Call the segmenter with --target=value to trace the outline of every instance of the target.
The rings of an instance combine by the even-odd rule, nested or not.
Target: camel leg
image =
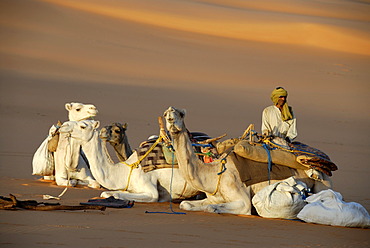
[[[215,213],[221,213],[238,214],[251,215],[251,206],[250,202],[249,204],[242,200],[238,200],[238,201],[216,204],[211,204],[207,206],[206,207],[204,211],[206,212]]]
[[[140,189],[144,191],[145,192],[132,192],[119,190],[113,191],[106,191],[101,194],[101,197],[107,198],[111,196],[112,196],[117,199],[133,201],[140,202],[158,202],[159,196],[158,190],[155,181],[155,184],[149,183],[144,184],[146,185],[141,185]],[[133,185],[133,189],[134,187],[138,185]],[[130,191],[130,186],[129,189]]]
[[[124,200],[126,200],[138,202],[157,202],[158,200],[158,193],[157,196],[156,196],[151,193],[147,192],[143,193],[132,193],[125,191],[121,191],[117,190],[119,191],[105,191],[99,196],[106,198],[108,198],[112,196],[117,199]]]
[[[333,187],[331,178],[327,175],[323,173],[322,172],[323,180],[321,181],[315,181],[313,188],[313,193],[317,193],[323,190],[330,189],[334,188]]]
[[[51,176],[43,176],[43,179],[46,180],[51,181],[55,181],[55,176],[53,175]]]
[[[90,170],[85,162],[80,155],[78,167],[78,171],[73,172],[73,178],[77,179],[78,180],[77,184],[82,185],[86,185],[91,188],[100,188],[100,184],[94,179],[92,174]]]
[[[189,211],[201,211],[213,213],[220,213],[241,214],[250,215],[251,213],[251,204],[247,204],[246,202],[242,200],[224,203],[218,204],[211,204],[211,203],[208,198],[204,198],[206,199],[195,201],[182,201],[180,205],[180,209],[186,210]]]
[[[85,175],[90,173],[85,173],[83,168],[83,170],[81,170],[83,176],[79,175],[77,183],[79,185],[87,186],[91,188],[99,189],[100,188],[100,184],[93,178],[91,176]]]
[[[75,187],[77,184],[77,180],[75,179],[68,180],[67,178],[57,177],[56,178],[56,184],[59,186],[68,186]]]
[[[233,191],[233,194],[228,194],[228,196],[216,194],[215,196],[207,195],[207,196],[211,201],[212,203],[208,205],[204,211],[206,212],[215,213],[239,214],[246,215],[251,215],[252,206],[251,197],[251,188],[243,185],[242,189]],[[220,197],[223,199],[221,201]]]
[[[181,209],[189,211],[205,211],[206,207],[211,204],[208,198],[207,198],[200,200],[186,201],[182,201],[179,206],[180,208]]]
[[[57,170],[55,176],[55,181],[58,186],[70,186],[75,187],[77,184],[77,180],[75,179],[70,179],[69,180],[68,173],[63,167],[63,171]]]

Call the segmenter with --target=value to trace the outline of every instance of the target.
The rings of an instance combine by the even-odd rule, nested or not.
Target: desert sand
[[[0,4],[0,188],[0,196],[7,196],[10,192],[22,200],[30,199],[42,201],[42,194],[58,195],[64,188],[32,175],[32,156],[46,136],[51,125],[68,119],[64,104],[73,101],[95,104],[99,111],[97,118],[103,126],[115,122],[127,122],[129,140],[133,149],[149,136],[159,132],[157,118],[170,106],[187,109],[186,123],[189,130],[205,132],[214,137],[227,132],[227,138],[239,137],[251,122],[260,130],[262,109],[271,104],[270,93],[277,86],[283,86],[289,91],[288,102],[293,108],[298,120],[298,140],[325,151],[340,169],[333,173],[334,190],[340,192],[347,202],[356,201],[370,211],[369,181],[370,169],[370,116],[369,112],[370,74],[370,6],[368,1],[325,0],[311,1],[296,0],[256,1],[221,0],[178,1],[162,0],[140,0],[134,1],[100,0],[2,0]],[[170,203],[136,203],[132,209],[108,209],[104,211],[0,211],[0,247],[262,247],[370,247],[370,230],[319,225],[287,220],[265,219],[256,216],[246,217],[195,212],[183,214],[153,214],[144,211],[170,211]],[[76,205],[100,194],[102,190],[78,187],[69,189],[59,203]],[[173,211],[180,211],[177,203],[172,203]]]

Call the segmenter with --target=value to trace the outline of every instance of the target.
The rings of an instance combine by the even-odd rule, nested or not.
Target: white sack
[[[48,141],[52,138],[52,134],[56,131],[56,127],[54,125],[49,129],[49,134],[46,139],[42,142],[40,146],[36,151],[33,157],[32,163],[33,169],[32,175],[47,176],[52,176],[54,173],[54,168],[55,168],[53,155],[48,149]]]
[[[341,194],[332,190],[328,189],[329,190],[324,190],[307,198],[306,200],[308,203],[302,210],[297,217],[305,222],[321,224],[337,226],[353,227],[370,228],[370,216],[366,209],[361,205],[359,203],[351,202],[348,203],[344,202]]]
[[[306,204],[303,198],[304,193],[307,189],[306,184],[300,181],[296,181],[294,177],[287,178],[288,179],[275,183],[264,188],[260,191],[252,198],[252,202],[258,214],[263,217],[268,218],[275,218],[296,219],[298,214]]]

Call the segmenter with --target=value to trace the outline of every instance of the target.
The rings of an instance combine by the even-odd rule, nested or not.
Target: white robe
[[[271,135],[285,139],[287,137],[292,141],[297,137],[296,120],[296,119],[293,115],[293,119],[287,121],[283,121],[281,115],[279,108],[273,105],[268,107],[267,107],[263,110],[262,119],[262,127],[261,129],[262,133],[268,132]]]

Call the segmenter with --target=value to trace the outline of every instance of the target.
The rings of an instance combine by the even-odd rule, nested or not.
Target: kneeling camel
[[[238,156],[235,154],[231,154],[225,158],[208,164],[203,163],[194,153],[184,122],[185,111],[177,109],[173,107],[169,107],[164,113],[167,128],[171,135],[175,152],[177,157],[179,168],[186,181],[194,188],[205,193],[208,197],[202,200],[186,201],[182,201],[180,205],[181,209],[192,211],[202,211],[220,213],[226,213],[246,215],[250,215],[252,207],[251,200],[251,190],[257,192],[269,183],[267,182],[261,183],[248,187],[242,182],[235,164],[231,156]],[[300,171],[292,169],[298,180],[304,179],[309,183],[308,187],[312,187],[318,182],[308,178],[304,171]],[[246,166],[255,162],[250,160],[244,159]],[[329,187],[324,183],[320,183],[323,189]]]
[[[116,190],[103,192],[101,196],[108,197],[112,195],[117,198],[139,202],[147,202],[168,201],[171,199],[179,199],[190,198],[200,192],[189,185],[180,174],[179,169],[175,169],[167,168],[144,172],[138,162],[139,158],[135,151],[125,162],[121,162],[114,164],[109,158],[105,152],[102,141],[99,137],[99,131],[97,130],[100,124],[98,121],[83,121],[77,122],[71,121],[64,123],[60,129],[60,133],[68,133],[71,137],[71,151],[78,153],[80,145],[85,153],[90,165],[90,169],[95,179],[104,187],[110,190]]]

